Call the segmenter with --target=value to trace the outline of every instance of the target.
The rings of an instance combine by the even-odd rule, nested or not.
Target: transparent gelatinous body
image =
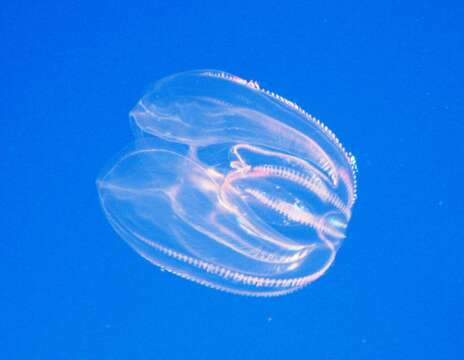
[[[246,295],[279,295],[291,292],[319,278],[334,261],[337,250],[343,241],[356,197],[355,162],[328,128],[288,100],[260,88],[256,82],[249,82],[229,74],[212,71],[193,71],[172,76],[161,80],[144,96],[130,113],[137,140],[98,178],[97,184],[102,206],[108,219],[116,231],[144,258],[166,270],[188,279],[219,289]]]

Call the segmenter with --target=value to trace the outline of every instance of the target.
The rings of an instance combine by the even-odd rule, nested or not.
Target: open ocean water
[[[195,1],[120,1],[13,1],[3,3],[0,10],[0,134],[2,154],[0,162],[0,359],[29,359],[251,359],[455,360],[464,359],[464,275],[462,266],[464,210],[464,143],[464,5],[457,1],[285,1]],[[156,81],[169,75],[195,69],[217,69],[258,82],[260,86],[296,103],[329,127],[357,160],[358,195],[344,239],[333,264],[321,278],[298,291],[277,298],[240,296],[205,287],[158,269],[133,251],[112,228],[101,207],[95,180],[132,140],[138,128],[129,122],[129,112]],[[202,207],[190,199],[183,208],[194,214],[189,221],[200,223]],[[339,218],[332,217],[327,224],[337,229]],[[221,99],[225,94],[218,90],[211,93]],[[254,157],[265,154],[254,149]]]

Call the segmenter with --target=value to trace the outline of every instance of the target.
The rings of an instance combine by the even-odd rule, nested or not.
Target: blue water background
[[[2,3],[0,14],[0,149],[0,359],[376,359],[463,359],[464,322],[463,227],[464,33],[462,1],[251,1],[247,2],[195,1],[13,1]],[[359,197],[345,242],[333,267],[319,281],[292,295],[270,299],[239,297],[202,287],[160,271],[135,254],[113,231],[100,210],[95,185],[96,176],[110,158],[132,140],[127,114],[152,82],[171,73],[200,68],[220,69],[259,82],[262,86],[294,101],[326,123],[357,157],[359,169]]]

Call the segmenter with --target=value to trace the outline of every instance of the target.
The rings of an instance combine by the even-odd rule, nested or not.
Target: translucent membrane
[[[260,296],[279,295],[291,292],[319,278],[330,267],[344,238],[356,196],[355,161],[328,128],[290,101],[260,88],[256,82],[249,82],[227,73],[211,71],[194,71],[175,75],[161,80],[144,96],[130,113],[136,137],[134,144],[119,156],[98,179],[97,184],[103,210],[114,229],[142,256],[157,266],[183,277],[211,287],[239,294]]]

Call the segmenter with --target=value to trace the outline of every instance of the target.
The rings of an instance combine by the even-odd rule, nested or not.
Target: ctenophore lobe
[[[344,239],[356,195],[356,162],[327,127],[290,101],[263,89],[257,84],[223,72],[211,71],[192,71],[161,79],[138,103],[130,114],[136,139],[98,178],[97,185],[102,207],[111,225],[141,256],[161,268],[204,285],[238,294],[260,296],[282,295],[298,289],[322,276],[334,261],[336,253]]]

